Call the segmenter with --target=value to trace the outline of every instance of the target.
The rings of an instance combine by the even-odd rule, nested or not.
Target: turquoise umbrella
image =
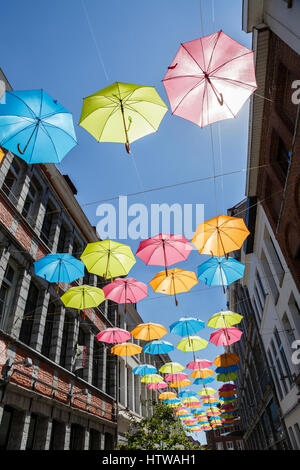
[[[151,354],[165,354],[169,352],[174,349],[174,346],[170,343],[165,341],[159,340],[155,340],[143,346],[143,352],[145,352]]]
[[[12,152],[30,164],[35,163],[59,163],[63,158],[77,143],[73,122],[72,114],[43,90],[8,91],[5,94],[5,104],[1,104],[0,109],[0,146]]]
[[[34,263],[34,268],[35,274],[43,278],[47,281],[51,283],[55,283],[59,282],[64,283],[71,283],[76,280],[84,276],[84,269],[85,267],[83,263],[75,258],[71,255],[66,253],[60,254],[49,254],[35,262]]]
[[[141,364],[133,369],[132,372],[136,375],[148,375],[157,373],[157,369],[153,366],[148,364]]]
[[[243,277],[244,275],[245,266],[241,263],[235,259],[231,257],[226,258],[225,256],[217,257],[219,256],[214,256],[207,261],[198,266],[198,271],[197,275],[198,279],[210,286],[222,286],[225,293],[225,286],[229,285],[233,282]]]
[[[205,323],[201,320],[193,317],[182,317],[177,321],[170,325],[170,332],[174,334],[176,334],[180,336],[186,336],[193,335],[205,327]]]

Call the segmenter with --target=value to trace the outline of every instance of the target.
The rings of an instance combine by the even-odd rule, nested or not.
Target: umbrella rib
[[[218,42],[222,31],[220,30],[218,33],[215,44],[214,45],[212,53],[211,52],[209,63],[207,67],[207,73],[209,73],[209,69],[211,64],[214,53]]]
[[[77,144],[77,140],[70,134],[64,129],[61,127],[51,124],[53,123],[44,122],[42,119],[41,121],[42,125],[44,126],[48,126],[53,128],[58,129],[63,132]],[[64,114],[68,115],[71,113],[61,113],[59,114]]]
[[[60,161],[59,158],[59,156],[56,149],[54,142],[52,138],[48,132],[46,128],[45,129],[42,121],[40,121],[42,125],[37,128],[43,130],[50,140],[53,146],[55,153],[57,157],[58,162]],[[37,130],[35,138],[35,142],[37,137],[38,132]],[[33,154],[34,146],[35,144],[36,143],[34,143],[32,152]],[[32,158],[32,153],[31,155]]]
[[[29,110],[32,114],[34,119],[38,119],[37,115],[34,112],[26,102],[27,101],[25,101],[21,98],[15,94],[9,91],[6,93],[8,93],[14,97],[15,98],[22,102]]]
[[[205,84],[204,78],[202,79],[189,90],[183,97],[173,110],[172,109],[172,114],[174,114],[183,101],[189,94],[191,92],[196,88],[204,81]]]
[[[204,71],[200,65],[184,45],[184,43],[181,43],[181,45],[183,48],[188,54],[197,65],[204,74]],[[200,40],[202,47],[203,48],[202,42],[201,39]],[[204,57],[204,55],[203,53],[203,59],[205,63]]]
[[[247,83],[237,80],[225,77],[211,76],[209,76],[215,80],[220,80],[229,81],[233,83],[233,85],[237,84],[237,85],[251,88],[255,88],[256,89],[255,85],[251,85]]]
[[[204,79],[204,75],[202,76],[199,75],[199,76],[195,74],[194,75],[188,74],[186,75],[178,75],[176,76],[163,79],[162,82],[168,81],[176,79],[189,78],[195,78]]]
[[[36,123],[31,123],[33,124],[24,127],[20,130],[14,134],[13,135],[9,135],[6,139],[5,137],[1,142],[1,145],[5,144],[22,132],[27,130],[36,125]],[[6,126],[1,126],[4,127]]]
[[[246,55],[253,53],[253,51],[252,50],[248,50],[250,51],[244,53],[239,56],[234,57],[228,60],[211,71],[211,75],[212,74],[220,69],[229,63]]]
[[[136,110],[129,105],[127,103],[126,108],[127,109],[128,109],[139,115],[156,131],[158,130],[158,126],[156,129],[153,125],[141,112]]]

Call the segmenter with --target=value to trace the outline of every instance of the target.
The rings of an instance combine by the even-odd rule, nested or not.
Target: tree
[[[145,450],[172,450],[176,449],[187,450],[199,450],[199,448],[189,440],[182,425],[176,417],[172,408],[168,407],[163,403],[152,402],[153,411],[153,415],[138,421],[131,415],[131,424],[129,430],[125,435],[127,442],[128,443],[119,445],[117,449],[124,450],[136,449]]]

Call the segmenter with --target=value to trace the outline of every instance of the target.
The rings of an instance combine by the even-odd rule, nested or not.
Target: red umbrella
[[[225,404],[227,405],[223,405],[220,410],[221,412],[228,411],[234,411],[235,409],[234,405],[230,404]]]
[[[237,386],[233,384],[228,383],[223,385],[218,389],[219,392],[226,391],[231,391],[236,390]]]
[[[228,36],[224,32],[220,31],[211,35],[181,44],[177,53],[163,80],[164,85],[170,102],[172,113],[191,121],[202,127],[221,120],[235,117],[238,112],[248,98],[257,88],[253,56],[253,52]]]
[[[196,358],[195,360],[188,363],[186,367],[190,369],[194,369],[195,370],[204,368],[212,366],[213,363],[211,361],[204,359],[198,359]]]
[[[241,336],[242,336],[243,332],[237,328],[232,327],[234,328],[225,328],[219,329],[214,332],[210,335],[209,341],[217,346],[228,346],[240,340]]]
[[[118,328],[114,327],[116,328],[108,328],[96,335],[96,337],[99,341],[112,344],[121,343],[131,339],[131,333],[126,330]]]
[[[148,286],[145,284],[132,278],[117,278],[111,283],[103,287],[103,289],[106,298],[119,304],[125,304],[125,313],[126,311],[126,303],[136,303],[140,300],[148,295]]]
[[[150,238],[140,242],[136,255],[148,265],[152,265],[165,266],[166,275],[168,275],[167,271],[167,267],[181,261],[186,260],[193,248],[192,244],[182,235],[163,234],[159,234]]]

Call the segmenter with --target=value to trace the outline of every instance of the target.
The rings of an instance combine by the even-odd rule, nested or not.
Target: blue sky
[[[167,112],[157,133],[148,136],[132,144],[133,155],[128,156],[123,144],[99,143],[81,127],[77,126],[80,116],[83,98],[117,81],[155,86],[165,103],[169,104],[162,82],[163,78],[181,43],[221,30],[250,49],[252,36],[241,31],[242,0],[202,0],[200,13],[200,0],[153,0],[149,2],[138,0],[111,0],[107,2],[95,0],[28,0],[19,2],[6,2],[1,7],[2,18],[0,52],[2,68],[13,88],[17,90],[42,88],[73,113],[79,145],[72,150],[58,166],[60,172],[69,174],[78,191],[77,199],[85,210],[92,224],[97,225],[96,207],[101,201],[118,196],[162,186],[213,176],[212,143],[214,152],[215,174],[234,172],[246,168],[248,102],[236,117],[202,129],[191,123]],[[144,203],[150,211],[150,205],[156,203],[204,204],[206,220],[225,211],[244,197],[245,171],[216,179],[217,200],[214,199],[214,183],[212,179],[130,197],[127,203]],[[181,316],[196,316],[206,322],[213,313],[225,308],[226,300],[221,288],[208,288],[202,283],[195,286],[189,293],[178,296],[180,306],[176,307],[171,297],[153,293],[149,286],[149,297],[139,303],[138,310],[144,321],[160,322],[167,326]],[[161,268],[146,266],[139,258],[129,274],[144,282],[148,282]],[[206,258],[193,251],[186,262],[180,263],[177,267],[194,271]],[[210,344],[199,356],[212,359],[223,350]],[[192,358],[192,354],[178,351],[170,354],[172,359],[187,364]],[[139,241],[119,240],[129,244],[135,254]],[[206,328],[198,334],[208,340],[212,329]],[[165,339],[175,344],[181,339],[169,334]],[[215,382],[212,386],[221,386]],[[117,200],[112,203],[117,207]]]

